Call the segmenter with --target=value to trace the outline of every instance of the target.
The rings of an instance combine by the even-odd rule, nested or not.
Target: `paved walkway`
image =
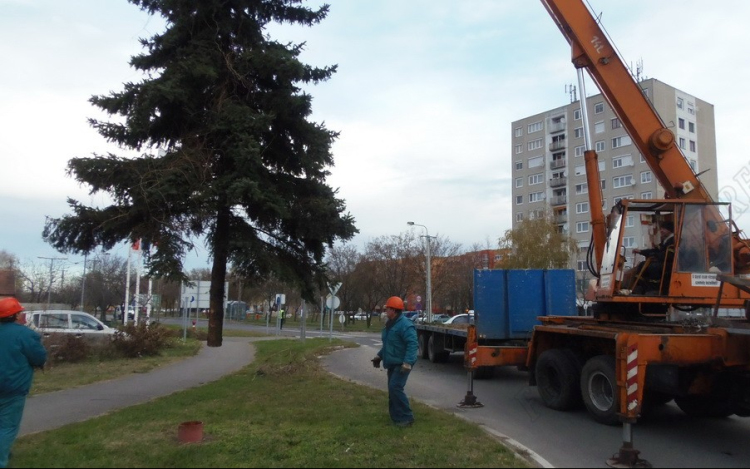
[[[202,385],[239,370],[253,361],[255,348],[248,344],[257,338],[228,338],[224,337],[222,347],[208,347],[204,345],[198,354],[194,357],[159,368],[149,373],[133,374],[115,379],[75,388],[32,396],[27,399],[20,431],[21,435],[50,430],[72,423],[86,420],[116,410],[168,395],[178,391]]]

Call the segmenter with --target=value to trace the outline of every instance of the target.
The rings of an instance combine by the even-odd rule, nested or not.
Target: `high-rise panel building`
[[[565,232],[578,241],[579,254],[570,267],[582,272],[586,271],[585,254],[591,239],[591,209],[588,197],[589,188],[586,180],[584,164],[585,141],[580,99],[567,105],[512,122],[513,227],[525,219],[551,213],[561,232]],[[586,99],[592,145],[598,154],[602,196],[605,214],[620,200],[626,198],[647,199],[664,197],[664,190],[658,183],[652,171],[602,95],[598,94]],[[647,79],[640,82],[641,87],[666,126],[674,132],[676,143],[695,172],[701,174],[700,179],[713,198],[717,199],[718,185],[714,112],[713,105],[655,79]],[[624,242],[627,249],[651,247],[652,239],[646,225],[639,220],[628,219]]]

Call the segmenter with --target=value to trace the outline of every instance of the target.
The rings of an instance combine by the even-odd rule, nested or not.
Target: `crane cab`
[[[717,274],[746,276],[741,272],[736,272],[733,251],[733,235],[738,230],[731,217],[731,206],[725,203],[664,199],[650,199],[646,200],[626,199],[619,202],[606,218],[606,238],[598,281],[593,293],[594,300],[610,306],[594,309],[617,315],[621,313],[664,314],[671,304],[681,308],[711,307],[716,303],[721,287]],[[674,224],[674,243],[663,250],[661,259],[641,256],[632,251],[658,247],[662,241],[659,226]],[[721,289],[722,307],[744,308],[750,294],[728,285]]]

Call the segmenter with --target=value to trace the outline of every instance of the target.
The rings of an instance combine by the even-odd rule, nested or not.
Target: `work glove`
[[[401,369],[401,373],[406,373],[410,371],[411,371],[412,367],[411,365],[407,363],[403,363],[401,366],[400,371]]]
[[[373,364],[374,368],[380,368],[380,366],[382,359],[380,356],[376,356],[371,360]]]

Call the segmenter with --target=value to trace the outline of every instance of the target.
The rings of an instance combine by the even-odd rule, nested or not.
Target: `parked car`
[[[443,323],[449,319],[451,318],[451,316],[447,314],[433,314],[432,317],[432,323]]]
[[[354,315],[354,319],[357,320],[366,320],[367,318],[367,313],[361,312],[362,313],[357,313]]]
[[[474,324],[474,314],[458,314],[446,320],[444,324],[448,325],[465,324]]]
[[[31,311],[26,314],[26,325],[31,328],[38,331],[45,337],[54,334],[73,334],[78,337],[86,339],[101,339],[106,337],[110,338],[116,334],[117,330],[106,325],[92,315],[81,311],[61,310],[48,310],[44,311]]]
[[[421,312],[419,311],[404,311],[402,314],[409,319],[413,321],[414,321],[419,317]]]

